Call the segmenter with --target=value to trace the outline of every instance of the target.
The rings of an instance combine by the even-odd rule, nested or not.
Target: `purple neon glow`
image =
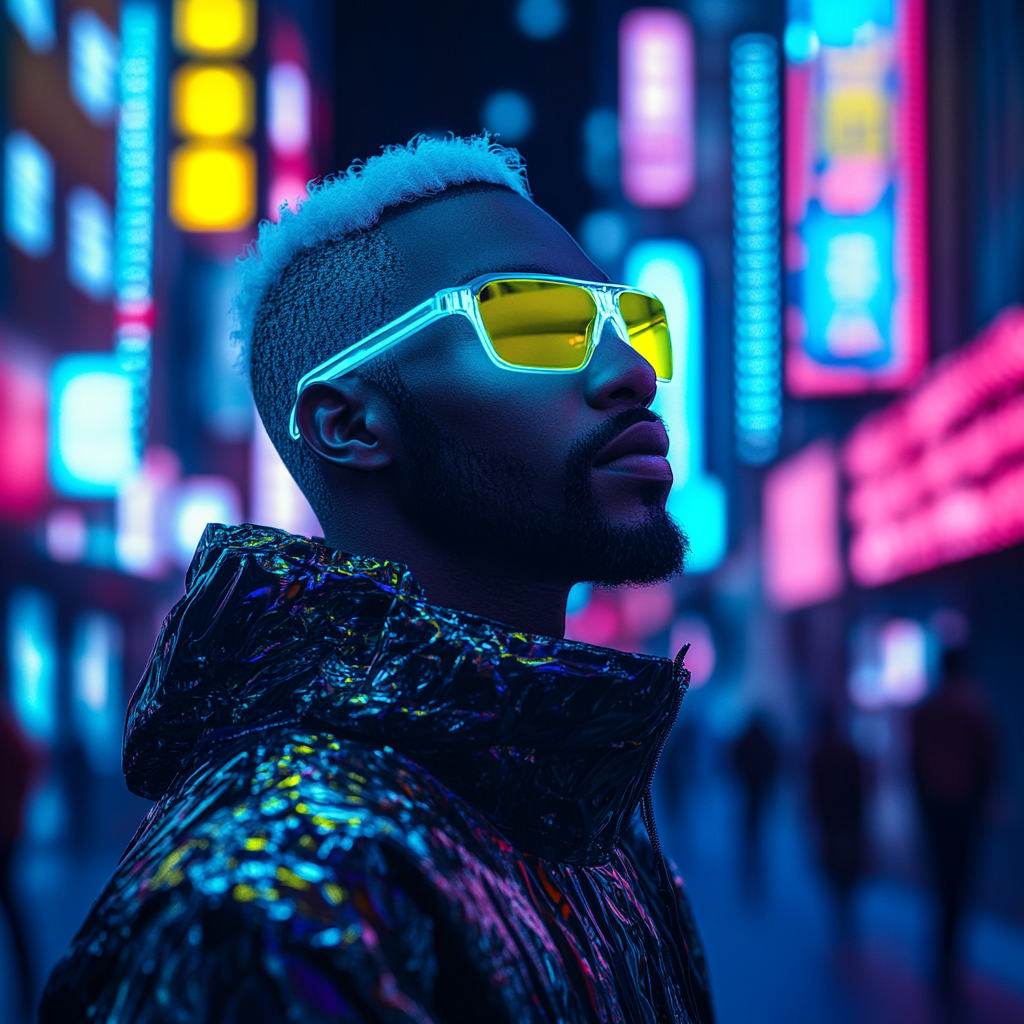
[[[695,181],[694,105],[694,43],[692,29],[686,17],[674,10],[657,8],[638,8],[627,13],[620,22],[619,45],[620,75],[620,131],[623,191],[629,201],[640,207],[670,207],[682,204],[692,193]]]

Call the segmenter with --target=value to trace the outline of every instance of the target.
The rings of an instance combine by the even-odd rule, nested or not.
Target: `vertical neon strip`
[[[628,200],[639,207],[675,207],[690,197],[695,184],[694,103],[695,60],[692,28],[686,18],[677,11],[660,8],[640,8],[625,14],[620,25],[620,120],[623,190]]]
[[[116,347],[124,369],[132,374],[135,384],[135,435],[139,455],[144,442],[147,415],[153,319],[153,260],[155,209],[156,124],[158,37],[158,14],[156,5],[146,0],[127,0],[121,10],[121,67],[120,74],[121,112],[118,126],[115,219],[115,283],[117,303]]]
[[[777,455],[782,420],[779,213],[780,206],[778,57],[776,40],[765,34],[750,34],[736,38],[731,47],[734,245],[734,328],[736,453],[741,462],[764,464]]]

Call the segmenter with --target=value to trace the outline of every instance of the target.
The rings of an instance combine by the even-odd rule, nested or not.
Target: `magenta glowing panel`
[[[774,468],[766,475],[763,493],[763,526],[762,549],[765,592],[772,604],[786,610],[818,603],[841,594],[844,582],[839,532],[839,472],[837,456],[831,444],[821,441],[811,445]]]
[[[850,573],[862,585],[871,586],[1024,541],[1024,306],[1005,310],[976,340],[942,360],[912,394],[860,423],[843,446],[842,459],[850,484],[846,510],[852,533],[849,554]]]
[[[626,13],[619,26],[619,66],[621,170],[623,192],[628,200],[638,207],[659,208],[678,206],[691,196],[695,181],[694,82],[694,43],[691,25],[680,12],[665,8],[638,8]]]
[[[790,0],[786,33],[786,159],[784,253],[786,276],[786,378],[788,390],[797,397],[900,389],[909,386],[924,368],[927,357],[927,218],[925,28],[925,0],[895,0],[889,5],[819,4]]]

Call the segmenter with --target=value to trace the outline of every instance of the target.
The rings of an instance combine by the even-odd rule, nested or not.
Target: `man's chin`
[[[577,547],[578,564],[574,576],[578,579],[607,587],[650,584],[670,579],[682,572],[689,549],[687,537],[665,509],[647,507],[642,523],[617,526],[606,521],[583,538],[584,543]]]

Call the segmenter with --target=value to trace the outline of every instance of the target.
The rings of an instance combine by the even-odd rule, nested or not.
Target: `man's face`
[[[467,320],[452,316],[402,343],[384,365],[370,366],[370,376],[384,389],[399,420],[403,449],[397,456],[398,500],[407,519],[427,538],[453,550],[469,548],[519,574],[569,582],[588,580],[611,585],[667,578],[680,570],[687,542],[664,508],[672,480],[664,426],[648,409],[657,385],[653,368],[607,327],[586,369],[570,374],[514,372],[494,365]],[[400,251],[405,271],[397,299],[402,312],[446,287],[463,284],[482,274],[535,272],[596,281],[608,280],[559,225],[541,210],[509,191],[497,190],[456,194],[450,198],[410,209],[381,225]]]

